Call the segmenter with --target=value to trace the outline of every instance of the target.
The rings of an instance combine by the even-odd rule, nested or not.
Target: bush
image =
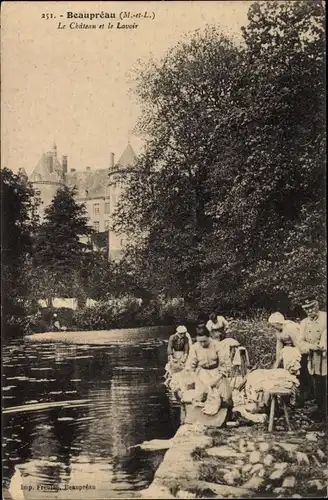
[[[134,323],[132,326],[140,327],[145,326],[155,326],[163,324],[161,320],[160,310],[160,306],[157,300],[151,300],[146,303],[141,305],[139,309],[134,318]]]
[[[162,324],[183,324],[188,325],[192,324],[196,321],[197,317],[196,311],[192,310],[190,306],[184,302],[183,298],[175,298],[168,300],[160,300],[159,305],[159,316]]]
[[[141,327],[152,326],[186,324],[187,326],[195,322],[195,313],[179,299],[173,299],[168,301],[163,299],[157,299],[146,301],[128,296],[100,302],[92,307],[76,311],[74,315],[74,323],[76,327],[81,330],[107,330],[113,328]]]
[[[31,333],[29,326],[29,319],[26,315],[22,314],[18,314],[9,314],[3,319],[2,326],[2,331],[3,339],[8,339],[17,337],[17,338],[27,334]]]
[[[76,327],[81,330],[106,330],[114,328],[122,328],[131,326],[135,326],[137,314],[141,306],[139,299],[128,297],[124,297],[119,299],[114,299],[104,302],[100,302],[91,307],[76,311],[74,316]]]
[[[271,368],[275,359],[275,349],[276,339],[273,328],[264,319],[260,320],[257,316],[255,319],[241,320],[232,320],[230,323],[230,330],[228,336],[234,338],[239,341],[242,346],[246,347],[249,355],[251,366],[257,365],[258,368]]]

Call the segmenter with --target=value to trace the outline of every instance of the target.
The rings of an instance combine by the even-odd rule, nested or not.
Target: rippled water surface
[[[10,343],[3,348],[3,406],[10,411],[14,407],[22,405],[22,411],[4,414],[3,465],[4,487],[23,491],[25,498],[92,498],[129,497],[149,484],[164,452],[146,452],[135,446],[145,440],[170,438],[174,435],[179,424],[179,408],[170,399],[163,384],[163,374],[166,361],[167,329],[141,329],[85,333],[73,336],[74,344],[68,342],[69,337],[56,342],[49,339],[45,342],[23,340]],[[54,406],[55,402],[72,402],[65,406]],[[88,490],[82,495],[76,486]]]

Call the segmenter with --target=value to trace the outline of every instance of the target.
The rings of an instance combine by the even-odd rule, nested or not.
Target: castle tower
[[[44,209],[50,204],[56,193],[59,187],[61,187],[64,183],[63,167],[59,162],[57,158],[57,147],[54,142],[52,150],[45,153],[43,153],[31,175],[30,180],[35,190],[39,195],[42,202],[39,209],[39,214],[42,220],[44,214]],[[67,156],[65,162],[67,167]]]
[[[109,171],[109,181],[108,188],[109,192],[110,214],[112,215],[123,192],[127,174],[133,169],[137,158],[135,153],[129,142],[128,143],[117,163],[115,165],[114,154],[111,152],[111,161]],[[126,235],[116,233],[112,231],[109,231],[108,236],[109,240],[108,245],[109,254],[108,255],[109,260],[119,260],[121,256],[123,247],[124,247],[126,240]]]

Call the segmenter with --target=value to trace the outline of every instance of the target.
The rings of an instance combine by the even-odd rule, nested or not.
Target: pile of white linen
[[[285,346],[287,347],[283,347],[280,353],[281,359],[282,357],[283,365],[284,369],[290,372],[295,373],[299,373],[301,366],[300,361],[301,363],[301,354],[298,348],[297,347],[293,347]]]
[[[293,394],[299,385],[299,382],[296,376],[292,375],[285,369],[259,369],[249,373],[247,377],[246,388],[247,397],[251,401],[259,401],[259,393],[284,393]]]

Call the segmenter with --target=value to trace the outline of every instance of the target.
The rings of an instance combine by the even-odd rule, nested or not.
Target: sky
[[[109,167],[111,151],[117,160],[129,140],[137,154],[142,150],[143,139],[131,133],[140,114],[139,106],[130,90],[129,74],[139,59],[144,61],[153,56],[160,57],[187,32],[202,29],[208,25],[219,25],[224,33],[240,38],[240,27],[247,24],[247,13],[251,1],[220,1],[92,2],[17,2],[5,1],[2,5],[2,48],[1,164],[15,171],[22,167],[30,175],[42,153],[51,150],[53,143],[57,145],[58,155],[68,155],[68,167],[83,171],[87,165],[92,169]],[[97,24],[112,22],[116,28],[117,19],[67,19],[67,12],[101,13],[112,12],[117,16],[123,11],[155,13],[155,19],[134,19],[139,26],[136,30],[115,29],[79,30],[67,28],[70,22]],[[52,14],[54,18],[44,19],[41,14]],[[58,22],[66,25],[66,29],[58,29]]]

